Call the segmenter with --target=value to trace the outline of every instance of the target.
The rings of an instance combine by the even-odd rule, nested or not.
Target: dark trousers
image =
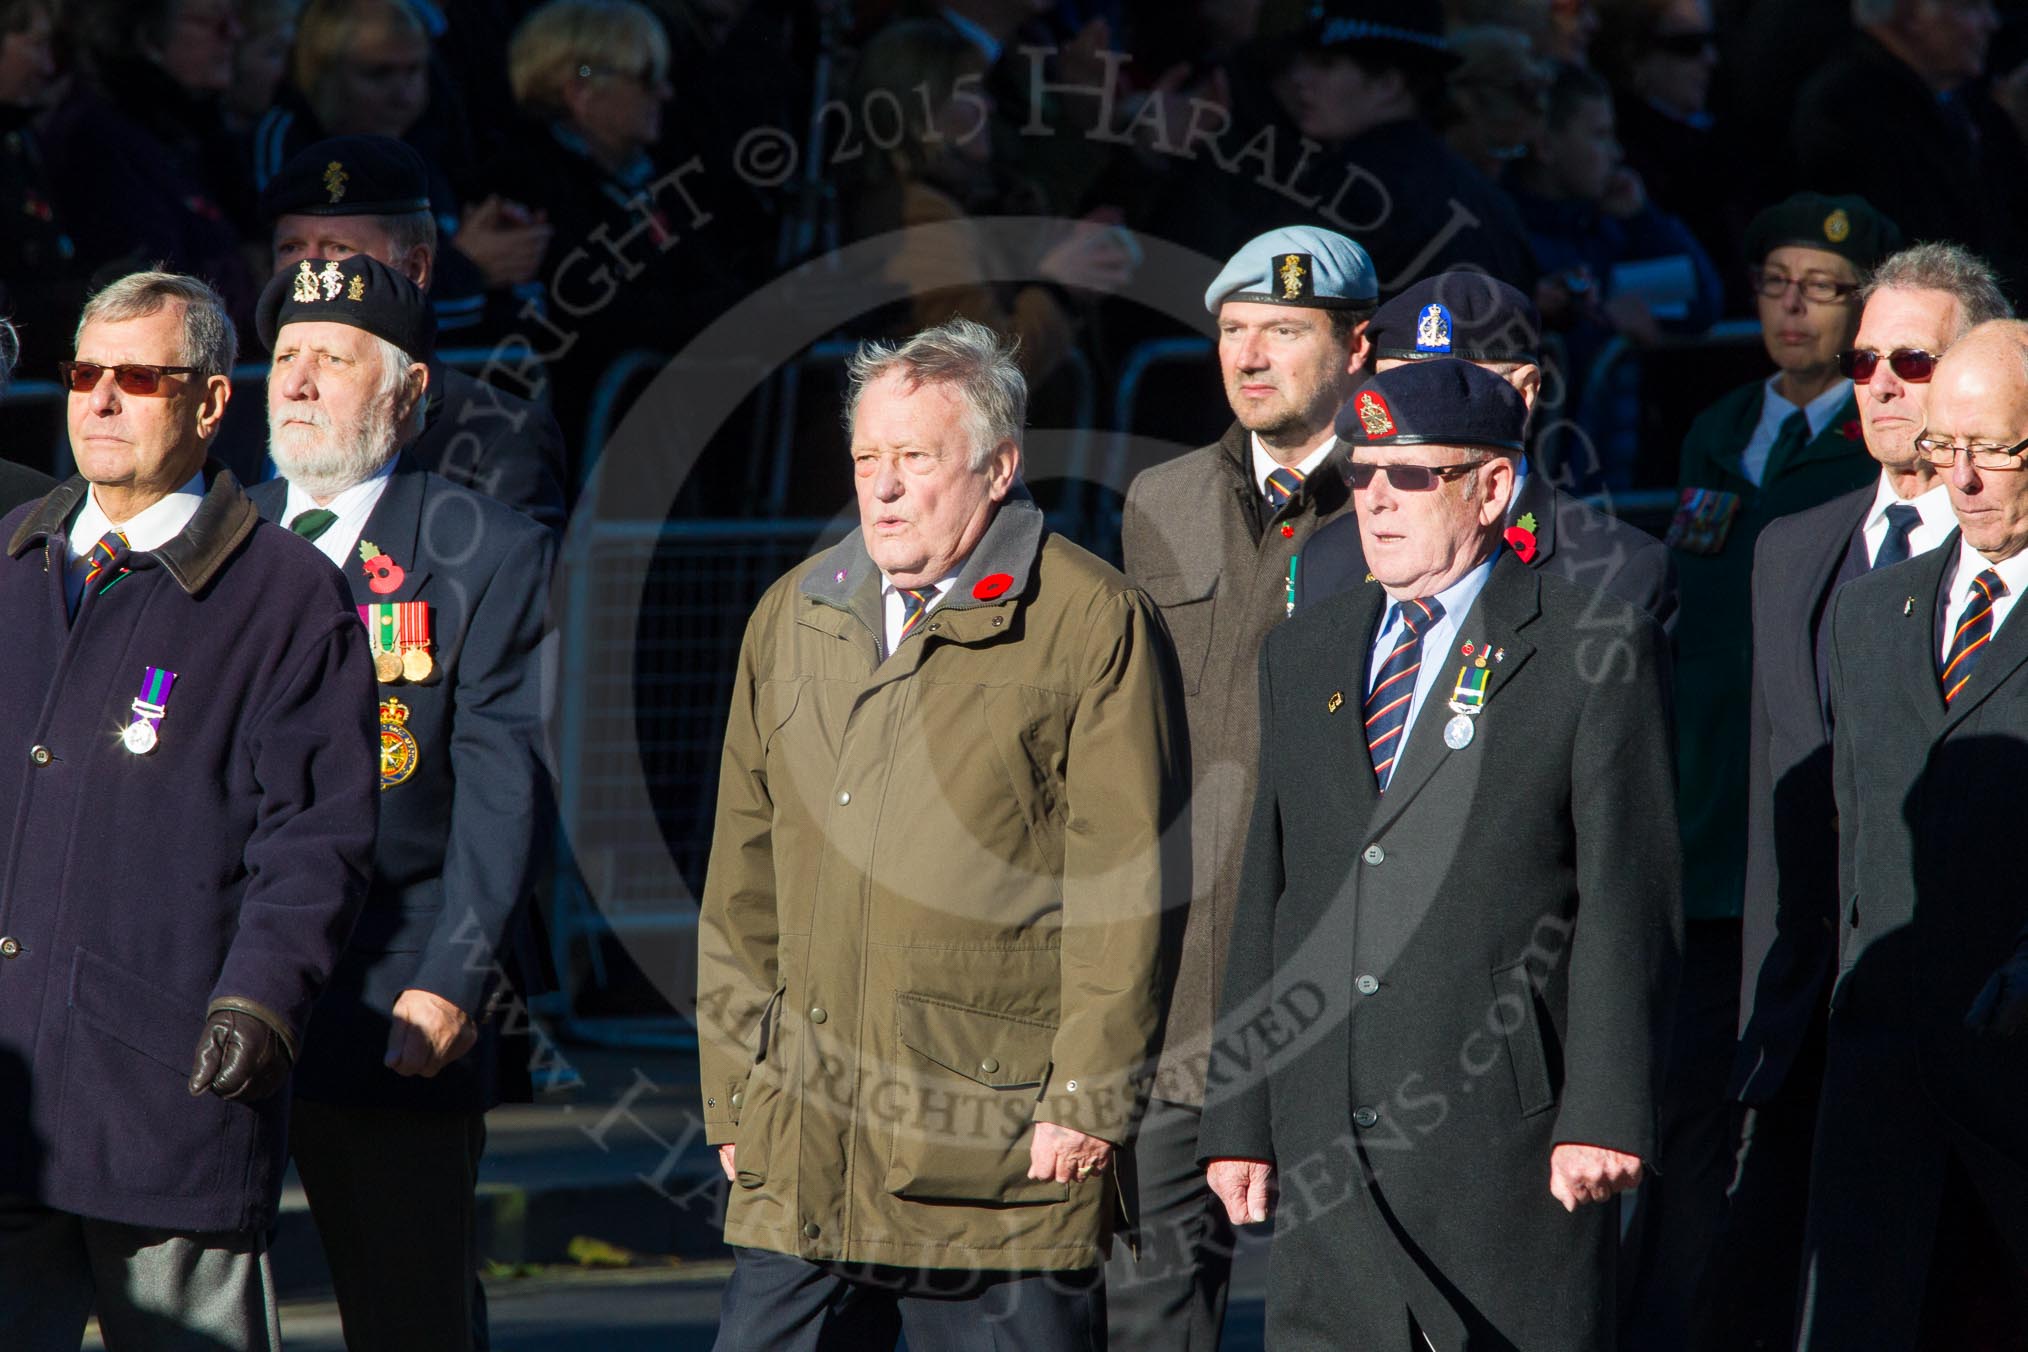
[[[1682,973],[1672,1026],[1668,1068],[1661,1099],[1656,1170],[1643,1182],[1622,1252],[1623,1294],[1620,1346],[1648,1352],[1683,1352],[1708,1259],[1724,1225],[1727,1189],[1733,1174],[1733,1111],[1726,1095],[1736,1041],[1741,956],[1739,919],[1690,920],[1685,927]]]
[[[1122,1157],[1120,1172],[1134,1229],[1117,1239],[1105,1269],[1106,1343],[1111,1352],[1216,1352],[1222,1331],[1235,1242],[1233,1230],[1197,1162],[1197,1138],[1202,1113],[1199,1107],[1152,1099],[1135,1138]]]
[[[485,1138],[483,1114],[334,1106],[297,1098],[291,1108],[290,1146],[327,1257],[349,1352],[469,1352],[474,1347],[475,1189]]]
[[[855,1264],[820,1264],[763,1249],[737,1248],[734,1271],[724,1291],[715,1352],[883,1352],[905,1333],[910,1352],[1099,1352],[1104,1346],[1101,1273],[1097,1268],[1074,1272],[1016,1273],[904,1268]]]

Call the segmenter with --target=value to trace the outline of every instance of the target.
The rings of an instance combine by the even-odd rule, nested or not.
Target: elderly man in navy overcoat
[[[497,960],[528,890],[540,813],[538,644],[542,638],[551,536],[516,510],[420,468],[397,446],[426,399],[433,323],[424,295],[401,273],[366,254],[337,261],[307,260],[270,282],[257,311],[262,339],[274,350],[268,392],[271,455],[283,477],[252,490],[261,513],[313,541],[331,579],[345,578],[375,657],[379,722],[381,814],[374,883],[354,941],[317,1012],[317,1033],[296,1079],[291,1147],[330,1265],[348,1346],[358,1352],[454,1352],[471,1346],[474,1327],[474,1188],[493,1091],[498,1024],[485,1011],[502,978]]]
[[[206,458],[228,400],[236,340],[218,295],[191,277],[142,272],[113,283],[88,301],[64,376],[76,476],[0,520],[1,722],[10,745],[0,785],[0,1081],[0,1346],[15,1352],[77,1349],[94,1306],[109,1349],[192,1348],[268,1351],[280,1343],[265,1247],[282,1180],[287,1079],[312,1011],[363,901],[375,827],[369,652],[343,587],[313,551],[260,519],[230,474]]]

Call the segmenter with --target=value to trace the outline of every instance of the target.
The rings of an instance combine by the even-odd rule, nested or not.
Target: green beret
[[[1895,223],[1858,195],[1835,196],[1803,191],[1761,211],[1749,224],[1745,238],[1748,259],[1758,264],[1775,248],[1792,245],[1827,251],[1848,259],[1862,274],[1902,247],[1902,233]]]

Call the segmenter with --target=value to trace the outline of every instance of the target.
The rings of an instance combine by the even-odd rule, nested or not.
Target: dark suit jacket
[[[56,486],[56,481],[49,476],[10,461],[0,460],[0,516],[22,503],[41,498]]]
[[[1361,716],[1368,650],[1384,609],[1378,584],[1322,600],[1269,634],[1261,654],[1261,760],[1199,1153],[1274,1161],[1282,1184],[1268,1312],[1269,1347],[1324,1348],[1397,1346],[1406,1305],[1441,1347],[1600,1349],[1611,1346],[1611,1257],[1617,1242],[1616,1207],[1565,1212],[1548,1194],[1548,1159],[1556,1142],[1588,1142],[1653,1159],[1660,1044],[1680,935],[1663,634],[1625,602],[1603,601],[1632,636],[1613,670],[1588,671],[1582,652],[1599,594],[1501,555],[1444,664],[1468,641],[1500,649],[1470,744],[1446,749],[1448,672],[1418,712],[1390,791],[1377,794]]]
[[[1836,949],[1837,903],[1836,879],[1837,833],[1831,776],[1831,729],[1818,655],[1834,589],[1865,569],[1863,548],[1854,553],[1854,541],[1877,489],[1873,484],[1816,507],[1769,523],[1757,543],[1752,578],[1753,643],[1746,890],[1743,909],[1740,1042],[1729,1093],[1741,1102],[1764,1103],[1782,1084],[1818,1013]]]
[[[399,590],[377,596],[356,559],[344,571],[355,603],[420,600],[429,604],[435,673],[427,682],[379,685],[378,700],[400,699],[420,754],[412,777],[383,791],[372,888],[349,949],[320,1004],[296,1074],[295,1091],[305,1098],[343,1104],[467,1110],[487,1107],[493,1091],[488,1043],[431,1079],[398,1076],[383,1065],[394,1001],[406,988],[429,990],[477,1016],[494,981],[494,964],[528,890],[538,827],[540,698],[536,653],[545,617],[550,541],[543,529],[496,502],[421,470],[404,456],[361,532],[406,571]],[[285,508],[287,481],[273,479],[251,493],[264,516],[275,520]]]
[[[430,361],[425,431],[406,449],[420,467],[500,501],[534,519],[560,538],[564,526],[566,508],[562,480],[564,460],[562,434],[549,410],[456,369]]]
[[[1675,575],[1668,551],[1656,539],[1556,488],[1545,474],[1539,471],[1529,473],[1507,514],[1510,524],[1531,513],[1536,519],[1536,551],[1529,564],[1536,569],[1549,569],[1574,582],[1625,600],[1670,630],[1676,615]],[[1366,569],[1355,511],[1348,511],[1315,533],[1303,550],[1298,567],[1296,602],[1299,610],[1337,593],[1365,586]]]

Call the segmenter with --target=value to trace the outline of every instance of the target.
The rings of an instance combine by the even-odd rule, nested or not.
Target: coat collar
[[[1555,552],[1560,513],[1564,503],[1559,497],[1549,475],[1538,465],[1533,465],[1509,509],[1507,522],[1511,527],[1524,515],[1532,514],[1536,523],[1534,531],[1536,546],[1534,555],[1528,562],[1531,567],[1543,567]]]
[[[1218,459],[1256,536],[1270,524],[1254,473],[1251,434],[1235,420],[1216,444],[1219,451]],[[1336,513],[1349,502],[1350,492],[1344,469],[1350,451],[1342,438],[1305,479],[1302,489],[1276,517],[1301,516],[1313,503],[1320,519]]]
[[[185,529],[157,549],[131,554],[129,567],[161,566],[189,595],[203,591],[258,525],[260,516],[230,471],[214,460],[205,466],[207,492]],[[50,551],[65,538],[66,527],[89,491],[89,482],[76,474],[48,493],[17,529],[7,548],[8,556],[17,558],[39,542],[45,550],[45,569],[51,567]]]

